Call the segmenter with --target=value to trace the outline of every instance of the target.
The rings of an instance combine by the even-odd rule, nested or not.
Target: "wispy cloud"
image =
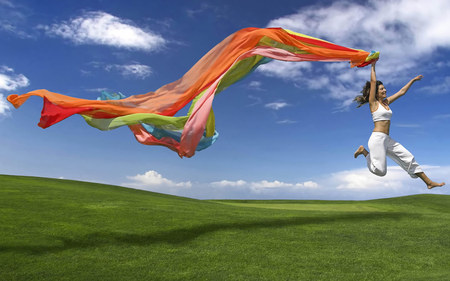
[[[6,99],[3,94],[0,93],[0,116],[8,115],[10,108],[10,107]]]
[[[208,10],[212,8],[212,6],[206,3],[202,3],[200,7],[198,8],[190,8],[186,9],[186,13],[189,17],[194,18]]]
[[[248,95],[248,98],[254,101],[251,104],[247,105],[247,106],[251,107],[249,106],[253,106],[258,105],[262,103],[262,99],[260,97],[251,95]]]
[[[265,107],[273,110],[279,110],[285,107],[289,106],[289,104],[285,102],[271,102],[273,103],[269,103],[265,104]]]
[[[450,25],[450,2],[445,0],[436,0],[431,4],[426,0],[417,0],[413,1],[371,0],[364,4],[354,1],[336,1],[329,5],[324,6],[316,5],[304,7],[296,13],[271,20],[268,24],[269,27],[282,27],[331,41],[338,44],[360,49],[381,51],[381,58],[377,72],[382,80],[386,83],[401,83],[416,74],[417,67],[425,57],[438,48],[450,48],[450,38],[446,27]],[[351,99],[359,93],[362,82],[369,77],[369,69],[350,69],[348,64],[338,63],[331,64],[327,63],[324,68],[316,67],[310,71],[301,71],[291,70],[279,64],[273,65],[268,64],[269,69],[261,72],[266,75],[279,77],[285,79],[296,79],[296,83],[307,86],[312,89],[324,89],[325,95],[341,103],[344,107],[351,104]],[[448,81],[444,83],[425,89],[433,93],[448,91]],[[408,59],[404,58],[407,49]]]
[[[85,89],[86,91],[91,92],[100,93],[104,91],[108,91],[111,89],[107,88],[88,88],[90,89]]]
[[[426,86],[419,89],[421,91],[425,93],[432,94],[449,94],[450,92],[450,76],[448,76],[441,79],[432,85],[430,86]]]
[[[19,88],[25,87],[29,85],[29,79],[22,74],[16,74],[12,68],[2,65],[4,66],[0,66],[0,91],[13,91]],[[4,94],[0,92],[0,115],[8,115],[10,108],[9,104],[6,99]]]
[[[7,0],[0,0],[0,6],[4,6],[6,7],[13,8],[15,7],[13,3],[11,1]]]
[[[28,86],[29,85],[29,81],[27,77],[26,77],[22,74],[15,74],[14,69],[11,68],[6,66],[0,66],[0,90],[10,91],[15,90],[19,88]]]
[[[436,66],[437,68],[450,67],[450,61],[440,61],[436,63]]]
[[[95,69],[102,69],[109,72],[116,72],[120,73],[123,77],[133,78],[144,79],[153,74],[151,66],[145,65],[135,62],[128,64],[106,64],[102,62],[95,61],[88,64]],[[91,72],[86,71],[87,76]]]
[[[411,124],[399,123],[395,123],[394,126],[404,128],[419,128],[423,126],[419,124]]]
[[[0,0],[0,15],[1,13],[0,22],[0,31],[6,32],[11,35],[21,38],[31,38],[32,36],[25,31],[25,27],[27,23],[26,7],[13,3],[13,1],[4,0]]]
[[[38,27],[42,29],[50,36],[58,36],[70,40],[76,44],[89,44],[106,45],[118,48],[133,49],[147,51],[155,51],[160,49],[166,44],[166,40],[161,36],[149,30],[145,30],[133,24],[131,21],[123,19],[101,11],[88,12],[76,18],[49,26],[42,25]]]
[[[294,124],[299,122],[292,120],[288,119],[284,119],[284,120],[277,121],[276,123],[279,124]]]
[[[212,4],[204,2],[200,6],[196,7],[189,8],[185,10],[188,17],[195,19],[195,18],[202,19],[206,16],[211,15],[215,18],[222,18],[226,17],[225,14],[227,10],[226,6],[223,5],[217,6],[217,4]]]
[[[119,71],[123,76],[128,77],[133,77],[137,78],[144,79],[152,74],[152,70],[149,66],[135,63],[136,64],[120,65],[115,64],[113,65],[108,65],[104,68],[108,71],[114,71],[112,70]]]
[[[257,72],[261,73],[267,76],[272,77],[282,78],[283,79],[292,81],[300,79],[303,77],[303,73],[311,69],[312,65],[310,62],[304,62],[300,63],[279,61],[274,60],[266,64],[262,65],[257,68]]]
[[[439,114],[441,115],[437,115],[432,118],[436,119],[450,119],[450,114]]]
[[[262,84],[262,82],[253,80],[254,81],[250,81],[247,85],[247,88],[251,90],[262,91],[263,91]]]

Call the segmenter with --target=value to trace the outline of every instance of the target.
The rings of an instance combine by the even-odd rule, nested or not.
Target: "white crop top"
[[[384,106],[379,103],[378,107],[376,111],[372,113],[373,122],[388,120],[390,120],[392,116],[393,113],[391,109],[387,110],[386,109]]]

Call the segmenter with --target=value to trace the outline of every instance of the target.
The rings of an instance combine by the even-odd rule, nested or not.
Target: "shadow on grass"
[[[205,224],[146,234],[123,233],[117,232],[97,232],[77,238],[59,237],[53,237],[63,244],[50,246],[44,245],[30,245],[16,246],[0,245],[0,252],[14,252],[36,254],[41,254],[58,252],[72,249],[95,248],[110,245],[125,245],[123,244],[143,246],[158,243],[181,244],[186,243],[203,235],[214,232],[224,230],[249,230],[269,228],[277,228],[295,226],[332,223],[335,222],[365,222],[369,220],[411,218],[412,214],[408,213],[395,213],[366,213],[350,214],[321,217],[302,217],[282,218],[250,221],[246,222],[216,223]]]

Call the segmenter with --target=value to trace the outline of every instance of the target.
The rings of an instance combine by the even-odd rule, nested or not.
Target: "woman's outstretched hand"
[[[423,77],[423,75],[419,75],[417,76],[411,80],[413,81],[413,82],[421,80]]]

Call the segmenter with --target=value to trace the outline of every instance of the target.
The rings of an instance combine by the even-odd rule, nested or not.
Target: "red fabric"
[[[42,128],[46,128],[67,118],[73,115],[85,112],[91,110],[91,108],[79,107],[71,107],[67,108],[60,105],[56,105],[52,103],[44,96],[44,104],[42,109],[40,122],[37,124]]]

